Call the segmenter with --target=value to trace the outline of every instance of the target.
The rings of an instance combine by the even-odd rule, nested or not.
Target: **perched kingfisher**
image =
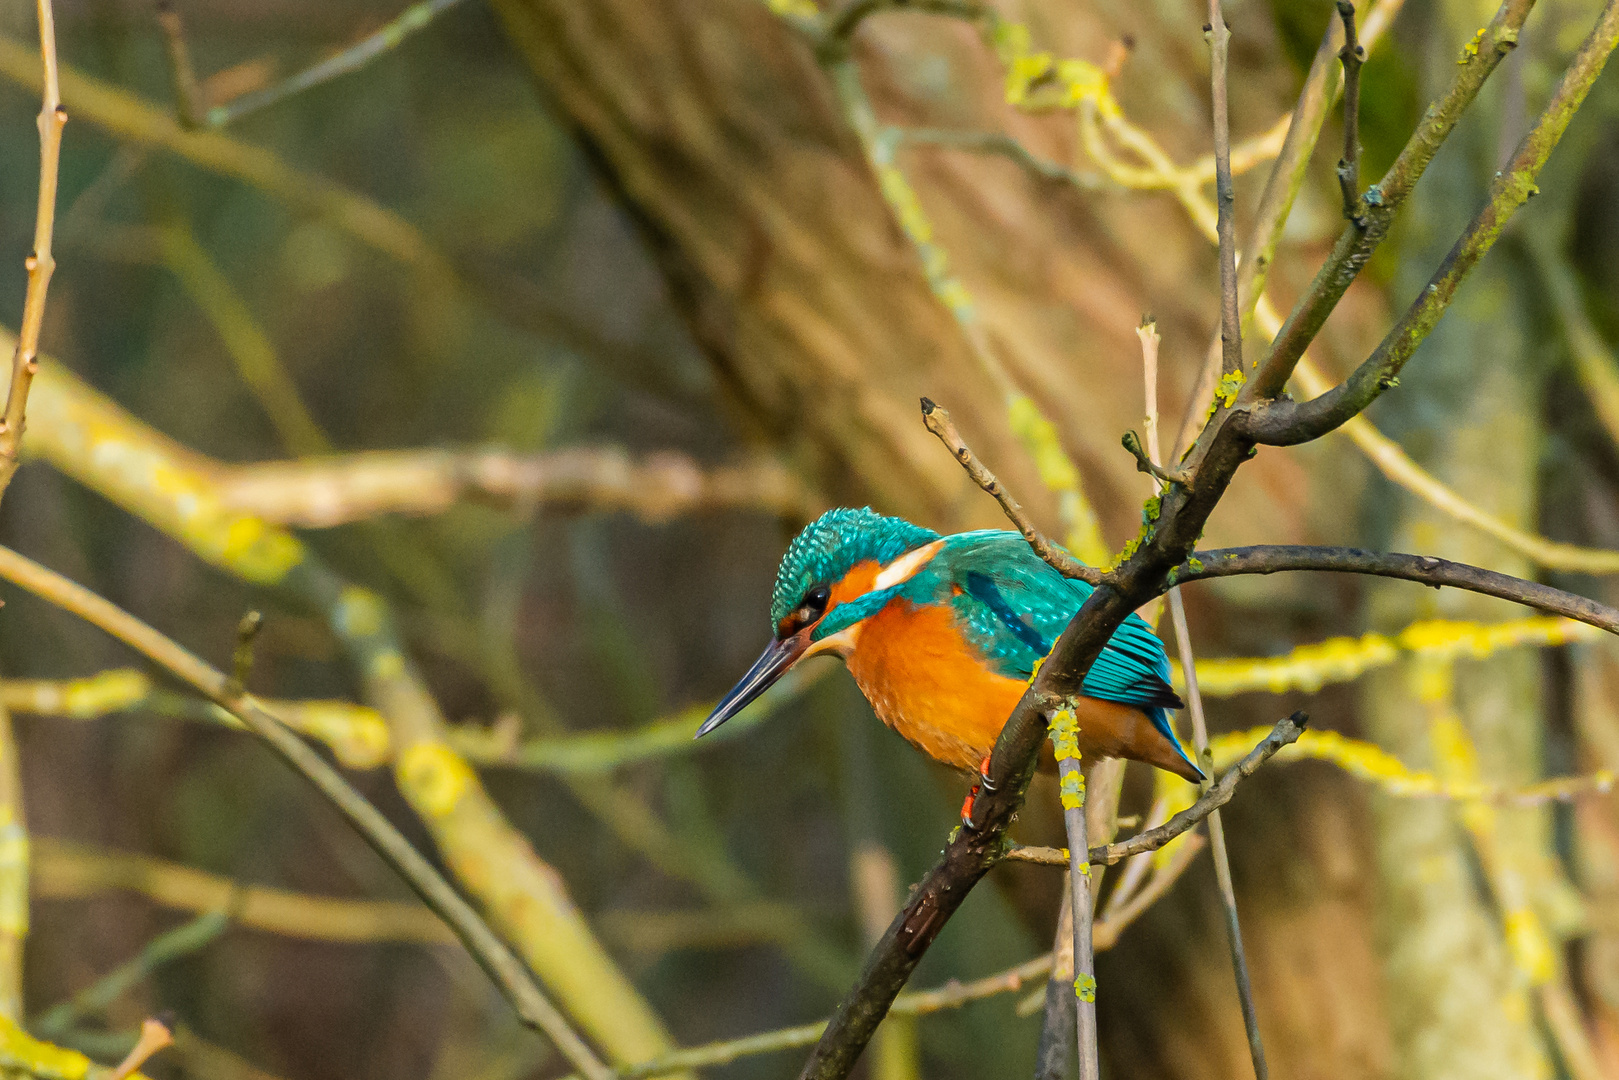
[[[701,726],[699,738],[741,711],[799,660],[825,653],[840,655],[879,718],[924,753],[948,765],[982,772],[998,734],[1025,690],[1033,670],[1092,591],[1091,585],[1064,577],[1038,556],[1018,533],[997,529],[945,535],[866,509],[832,509],[805,528],[793,541],[780,564],[772,598],[773,641]],[[1122,757],[1142,761],[1196,783],[1203,775],[1183,749],[1170,723],[1169,710],[1184,707],[1170,684],[1170,669],[1163,645],[1147,622],[1131,613],[1090,668],[1077,703],[1081,753],[1087,757]],[[970,822],[971,795],[963,816]]]

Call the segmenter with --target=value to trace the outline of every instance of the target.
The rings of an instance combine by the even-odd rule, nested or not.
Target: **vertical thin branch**
[[[1221,297],[1222,376],[1240,374],[1242,365],[1240,311],[1238,306],[1234,198],[1230,161],[1230,139],[1227,83],[1229,31],[1224,21],[1219,0],[1209,0],[1206,33],[1210,46],[1213,125]]]
[[[23,1019],[23,948],[29,928],[29,840],[24,816],[20,771],[9,710],[0,704],[0,1015],[21,1023]]]
[[[1209,815],[1208,826],[1218,885],[1226,918],[1235,977],[1256,1080],[1268,1080],[1268,1071],[1259,1029],[1238,915],[1220,813],[1216,810]],[[1212,782],[1207,776],[1212,770],[1212,758],[1186,618],[1179,590],[1175,589],[1169,593],[1169,604],[1187,691],[1186,697],[1193,722],[1194,745],[1206,776],[1202,786],[1206,792]]]
[[[48,285],[55,267],[51,249],[54,226],[61,134],[67,115],[60,102],[52,0],[38,0],[38,15],[43,73],[43,100],[37,123],[41,150],[40,177],[33,252],[26,261],[27,279],[24,308],[4,414],[0,421],[0,498],[18,467],[29,390],[38,367],[37,354]]]
[[[1078,724],[1074,709],[1064,706],[1051,717],[1049,729],[1059,772],[1060,794],[1069,846],[1075,1007],[1079,1068],[1079,1080],[1100,1080],[1099,1055],[1095,1008],[1096,986],[1092,934],[1093,906],[1087,827],[1085,813],[1085,784],[1077,742]]]
[[[205,103],[204,95],[196,76],[181,15],[170,0],[161,0],[156,10],[156,18],[163,35],[178,119],[183,127],[194,130],[203,124]]]
[[[1336,167],[1336,172],[1342,193],[1344,215],[1349,221],[1359,222],[1361,218],[1359,187],[1359,161],[1358,122],[1360,91],[1360,75],[1366,53],[1357,40],[1354,5],[1348,0],[1337,0],[1337,10],[1343,25],[1344,43],[1339,55],[1343,71],[1343,108],[1344,152]]]
[[[1069,998],[1073,981],[1074,966],[1073,961],[1072,890],[1062,892],[1053,946],[1052,967],[1045,986],[1042,1028],[1037,1048],[1035,1080],[1069,1080],[1073,1077],[1076,1025],[1069,1022]]]
[[[1209,815],[1208,825],[1219,887],[1227,921],[1233,962],[1247,1035],[1257,1080],[1267,1080],[1268,1073],[1258,1027],[1229,869],[1229,863],[1219,811]],[[1182,598],[1178,587],[1168,590],[1167,600],[1187,690],[1186,697],[1193,724],[1194,746],[1205,775],[1202,789],[1206,793],[1212,782],[1212,757],[1208,751],[1209,741]],[[1148,452],[1155,464],[1160,460],[1157,433],[1157,362],[1160,337],[1151,318],[1144,320],[1137,332],[1141,341],[1146,389]]]

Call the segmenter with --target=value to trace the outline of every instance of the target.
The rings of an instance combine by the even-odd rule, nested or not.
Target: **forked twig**
[[[26,261],[27,279],[23,314],[19,330],[4,414],[0,419],[0,498],[9,484],[19,464],[21,438],[25,430],[27,398],[38,367],[37,355],[48,288],[55,265],[52,250],[62,131],[68,117],[60,99],[52,0],[38,0],[37,8],[43,75],[42,107],[37,119],[41,154],[33,252]]]
[[[435,17],[461,0],[419,0],[386,25],[352,46],[272,86],[246,94],[208,109],[203,118],[209,128],[224,128],[250,114],[276,104],[314,86],[357,70],[376,57],[395,47],[407,37],[428,25]]]
[[[1035,552],[1051,566],[1066,577],[1095,585],[1101,583],[1102,572],[1081,563],[1044,535],[1031,520],[1018,502],[976,457],[962,439],[946,410],[924,397],[921,404],[924,425],[946,446],[976,484],[997,501],[1006,515]]]

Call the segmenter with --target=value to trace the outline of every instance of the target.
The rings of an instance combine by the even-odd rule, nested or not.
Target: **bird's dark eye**
[[[814,617],[821,615],[826,609],[830,596],[830,588],[823,584],[815,587],[807,593],[801,602],[799,610]]]
[[[805,627],[818,621],[825,612],[830,600],[830,589],[828,585],[818,585],[807,592],[795,609],[784,618],[778,628],[778,637],[785,638],[791,636]]]

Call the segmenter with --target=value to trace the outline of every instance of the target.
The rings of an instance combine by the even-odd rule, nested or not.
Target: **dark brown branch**
[[[1490,570],[1428,556],[1370,551],[1345,547],[1260,545],[1249,547],[1198,551],[1170,574],[1164,589],[1196,580],[1291,571],[1320,571],[1350,573],[1396,578],[1435,587],[1451,587],[1515,602],[1619,634],[1619,609],[1579,595]]]
[[[1359,159],[1358,122],[1360,91],[1360,76],[1365,57],[1364,50],[1357,41],[1354,5],[1348,0],[1338,0],[1336,7],[1343,26],[1344,43],[1339,53],[1343,71],[1343,107],[1344,151],[1335,169],[1342,193],[1345,218],[1354,223],[1360,222],[1363,214],[1359,191]]]
[[[1248,434],[1258,442],[1273,445],[1290,445],[1319,438],[1361,412],[1386,390],[1398,384],[1398,373],[1443,315],[1465,277],[1489,251],[1514,213],[1539,190],[1534,182],[1619,41],[1619,0],[1609,0],[1558,85],[1549,103],[1520,144],[1509,165],[1494,176],[1485,206],[1476,214],[1427,285],[1375,350],[1348,379],[1323,395],[1303,404],[1282,400],[1249,417]]]
[[[997,501],[1009,519],[1035,552],[1051,566],[1066,577],[1095,585],[1101,582],[1103,573],[1080,562],[1046,536],[1037,528],[1018,502],[976,457],[962,439],[946,410],[924,396],[921,405],[924,425],[946,446],[976,484]]]
[[[1222,373],[1229,376],[1242,370],[1241,322],[1238,295],[1233,183],[1231,174],[1228,93],[1228,58],[1230,33],[1224,21],[1219,0],[1208,0],[1208,24],[1205,28],[1211,51],[1212,109],[1221,303]]]
[[[1349,223],[1312,283],[1287,318],[1254,378],[1245,387],[1244,400],[1275,399],[1283,390],[1294,366],[1325,323],[1326,319],[1386,235],[1396,213],[1479,90],[1504,56],[1517,44],[1519,30],[1536,0],[1506,0],[1465,53],[1452,84],[1430,107],[1382,180],[1366,193],[1363,219]]]

